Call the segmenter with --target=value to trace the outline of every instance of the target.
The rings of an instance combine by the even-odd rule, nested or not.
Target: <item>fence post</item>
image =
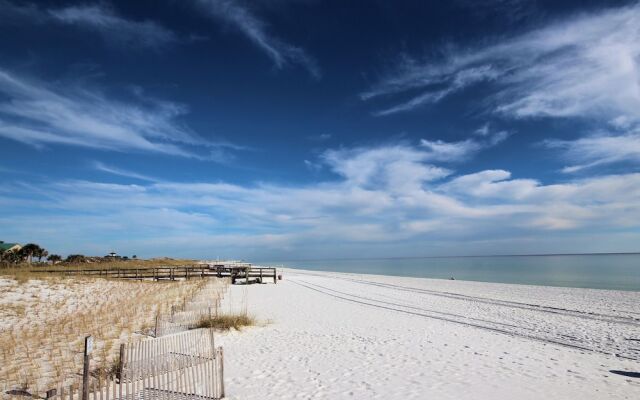
[[[212,358],[216,358],[215,337],[214,339],[214,328],[212,327],[209,328],[210,341],[211,351],[211,355],[214,357]]]
[[[159,337],[160,335],[158,334],[159,322],[159,314],[156,314],[155,323],[154,335],[155,337]]]
[[[121,343],[120,347],[120,351],[118,371],[118,376],[120,385],[122,388],[123,378],[124,367],[125,349],[125,344]],[[115,395],[115,390],[114,393]]]
[[[220,370],[219,368],[220,374],[220,380],[221,394],[221,398],[225,398],[224,378],[224,357],[223,348],[219,346],[220,354]]]
[[[93,336],[85,336],[84,355],[83,377],[82,396],[82,400],[89,400],[89,379],[90,355],[93,349]]]

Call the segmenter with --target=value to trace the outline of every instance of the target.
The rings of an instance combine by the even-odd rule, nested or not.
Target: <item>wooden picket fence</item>
[[[48,391],[45,398],[60,400],[178,400],[201,399],[211,400],[224,398],[224,386],[223,349],[215,346],[213,329],[194,329],[202,319],[217,315],[228,284],[227,280],[213,278],[210,283],[191,298],[185,298],[181,304],[174,305],[170,312],[156,317],[155,331],[153,337],[121,345],[119,358],[114,371],[94,371],[89,381],[83,397],[84,389],[77,384],[70,386],[63,385]],[[18,390],[1,393],[0,400],[25,400],[32,397],[29,393]]]
[[[171,309],[170,313],[156,316],[154,333],[155,337],[159,337],[176,333],[195,328],[201,320],[208,317],[217,316],[221,305],[221,301],[226,290],[227,281],[219,280],[216,285],[211,285],[198,292],[196,297],[186,300],[181,305],[174,305]]]
[[[142,393],[155,398],[153,394],[179,393],[181,397],[187,395],[194,399],[198,398],[217,399],[224,397],[223,368],[223,350],[215,347],[213,329],[198,329],[153,339],[149,339],[124,346],[121,351],[122,362],[121,381],[127,388],[127,393],[137,394]]]
[[[80,386],[62,387],[47,392],[46,398],[58,400],[213,400],[225,398],[224,379],[224,355],[222,347],[215,347],[213,329],[198,329],[157,338],[152,338],[129,344],[123,344],[120,349],[120,363],[117,371],[109,376],[99,376],[91,377],[85,390]],[[12,400],[25,400],[24,396],[14,392],[7,397]]]

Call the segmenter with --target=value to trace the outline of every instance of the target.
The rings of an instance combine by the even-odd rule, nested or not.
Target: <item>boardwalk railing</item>
[[[160,280],[170,280],[212,277],[231,277],[234,282],[236,278],[247,279],[253,278],[261,283],[267,279],[272,279],[276,284],[276,268],[270,267],[265,267],[241,265],[210,265],[202,264],[200,265],[167,267],[111,269],[34,269],[30,272],[39,273],[55,273],[65,275],[85,275],[121,279],[143,280],[147,279]]]

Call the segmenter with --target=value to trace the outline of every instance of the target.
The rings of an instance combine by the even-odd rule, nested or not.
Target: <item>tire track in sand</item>
[[[306,281],[299,281],[289,280],[293,283],[328,296],[363,305],[427,318],[435,319],[513,336],[585,351],[611,355],[636,361],[640,360],[636,352],[616,346],[610,348],[599,346],[592,346],[571,335],[553,331],[536,329],[495,321],[428,309],[400,303],[396,303],[339,291]],[[507,307],[505,304],[500,306]]]

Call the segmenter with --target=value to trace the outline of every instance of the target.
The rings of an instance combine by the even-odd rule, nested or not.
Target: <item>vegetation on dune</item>
[[[35,244],[27,244],[19,250],[8,251],[0,249],[0,275],[12,278],[21,283],[27,282],[31,279],[42,279],[55,278],[57,274],[43,274],[43,270],[59,271],[85,269],[141,269],[161,267],[182,266],[196,264],[196,260],[166,258],[140,259],[135,256],[131,258],[121,257],[96,257],[79,254],[72,254],[64,258],[57,254],[49,254],[47,250]],[[47,262],[41,262],[46,257]]]
[[[48,261],[55,265],[56,264],[61,261],[62,261],[62,257],[60,255],[54,254],[50,254],[47,258]]]
[[[26,263],[30,265],[35,257],[39,262],[49,254],[47,250],[34,243],[28,243],[20,248],[19,250],[0,250],[0,265],[6,266]]]
[[[155,315],[168,315],[172,307],[192,298],[207,284],[208,280],[194,280],[157,283],[144,281],[107,280],[81,277],[70,278],[48,275],[46,279],[33,279],[25,286],[10,281],[4,282],[3,293],[6,299],[11,299],[18,293],[26,293],[30,295],[15,297],[8,306],[0,308],[0,392],[20,387],[41,395],[55,385],[79,384],[78,371],[82,370],[82,353],[84,334],[92,334],[95,338],[92,374],[97,377],[114,372],[117,365],[120,343],[140,338],[137,333],[148,332],[155,322]],[[59,298],[58,293],[66,294]]]
[[[75,269],[90,268],[88,269],[99,268],[119,269],[126,268],[150,268],[164,266],[182,266],[195,263],[195,260],[176,259],[168,258],[156,258],[147,260],[139,259],[136,254],[130,258],[126,256],[119,256],[113,253],[107,256],[88,256],[81,254],[71,254],[64,258],[57,254],[50,254],[46,249],[35,243],[28,243],[21,247],[17,244],[0,242],[0,256],[0,268],[7,269],[12,269],[30,267],[55,266],[60,269],[71,268]],[[15,244],[15,248],[10,247]],[[46,259],[45,263],[42,259]]]
[[[238,313],[236,314],[222,314],[210,317],[206,317],[200,320],[196,327],[199,328],[210,328],[212,327],[217,330],[226,331],[233,329],[240,330],[244,327],[252,326],[256,325],[256,319],[253,317],[244,313]]]

